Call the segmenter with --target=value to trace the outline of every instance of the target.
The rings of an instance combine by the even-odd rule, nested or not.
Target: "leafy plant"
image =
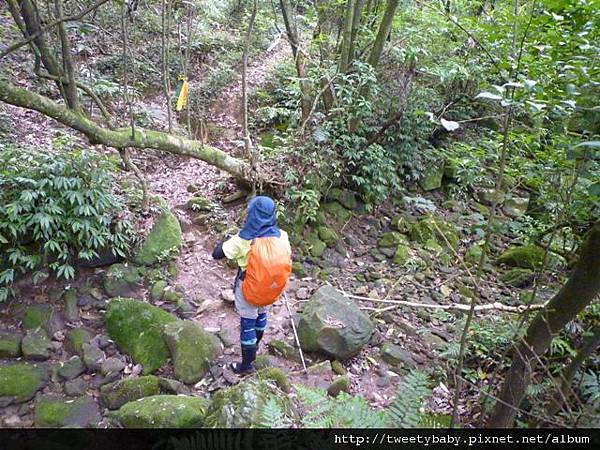
[[[99,252],[109,249],[116,255],[126,256],[133,236],[131,223],[119,215],[125,210],[125,199],[116,192],[117,185],[112,174],[114,167],[106,158],[86,150],[73,147],[67,138],[58,138],[51,153],[12,146],[0,146],[0,159],[5,162],[0,172],[0,289],[0,300],[5,300],[11,291],[11,285],[21,274],[34,271],[34,281],[44,275],[42,271],[46,266],[55,272],[58,278],[71,279],[75,276],[74,264],[76,259],[88,260],[99,256]]]

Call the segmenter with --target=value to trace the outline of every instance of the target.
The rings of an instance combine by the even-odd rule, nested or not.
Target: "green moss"
[[[129,378],[106,385],[102,386],[100,390],[100,397],[104,405],[110,409],[117,409],[129,402],[142,398],[160,394],[161,392],[159,378],[152,375],[135,378]]]
[[[279,388],[284,392],[288,393],[291,388],[291,384],[286,374],[282,370],[278,368],[271,367],[269,368],[265,368],[258,371],[255,376],[259,379],[264,381],[266,380],[270,380],[274,381]]]
[[[256,368],[260,370],[260,369],[264,369],[272,366],[273,365],[271,359],[268,355],[257,355],[257,356],[254,363]]]
[[[356,197],[354,193],[350,191],[337,188],[333,188],[327,193],[327,198],[339,202],[343,206],[349,210],[353,210],[357,208],[358,204]]]
[[[140,287],[143,279],[141,270],[137,267],[131,265],[119,264],[113,264],[108,270],[105,275],[103,286],[107,294],[112,297],[123,296]]]
[[[346,373],[346,371],[344,367],[340,361],[338,360],[333,360],[331,363],[332,371],[339,375],[345,375]]]
[[[410,256],[410,249],[407,245],[399,244],[396,250],[393,258],[393,262],[398,265],[403,265],[409,260]]]
[[[527,286],[533,279],[534,273],[531,269],[525,269],[516,267],[511,269],[502,275],[501,279],[505,283],[511,286],[517,287],[519,288]]]
[[[163,298],[164,292],[168,285],[167,281],[161,280],[160,280],[158,281],[152,285],[151,292],[151,298],[156,301],[160,300]]]
[[[205,426],[205,418],[207,410],[210,404],[209,400],[199,397],[195,397],[171,395],[156,395],[129,402],[123,406],[112,415],[120,425],[126,428],[197,428]]]
[[[92,335],[87,329],[83,328],[74,328],[69,331],[67,336],[66,343],[67,350],[74,354],[83,355],[83,345],[90,342]]]
[[[349,220],[352,215],[351,212],[346,209],[338,202],[334,201],[335,202],[325,203],[321,205],[321,210],[334,219],[339,222],[345,222]]]
[[[329,395],[333,397],[337,397],[341,391],[349,393],[350,389],[350,381],[347,375],[343,375],[335,379],[333,383],[328,387],[327,391]]]
[[[307,240],[309,247],[309,251],[311,255],[316,258],[321,257],[327,247],[325,243],[319,239],[318,234],[313,232],[309,235]]]
[[[0,397],[14,397],[14,402],[18,403],[29,400],[42,385],[45,378],[48,372],[43,368],[34,364],[20,363],[12,364],[0,365]]]
[[[106,314],[106,327],[111,337],[122,351],[131,355],[135,362],[143,365],[144,373],[152,373],[163,365],[169,357],[169,352],[162,336],[164,325],[177,321],[176,317],[161,309],[137,300],[126,298],[115,298],[109,304]]]
[[[305,268],[302,262],[298,261],[294,261],[292,264],[292,269],[297,278],[301,278],[306,277],[307,273]]]
[[[434,240],[442,246],[446,248],[456,250],[459,244],[459,236],[457,231],[452,224],[436,217],[430,216],[424,218],[413,224],[410,230],[410,235],[411,239],[421,244],[425,244],[430,240]]]
[[[163,300],[170,303],[177,303],[183,300],[184,294],[176,289],[174,286],[168,286],[164,289],[163,294]]]
[[[299,354],[298,350],[293,347],[282,341],[277,339],[272,339],[274,340],[269,341],[268,346],[269,350],[273,355],[283,357],[283,358],[293,360],[297,362],[301,362],[300,354]]]
[[[214,206],[210,200],[203,196],[197,194],[189,200],[186,205],[187,208],[194,211],[204,211],[209,212],[213,210]]]
[[[513,247],[507,250],[496,259],[499,264],[504,264],[509,266],[530,269],[534,270],[538,268],[543,264],[545,251],[541,247],[534,245],[527,245],[523,246]]]
[[[27,330],[42,328],[46,328],[47,325],[50,320],[53,313],[53,309],[48,305],[33,305],[26,308],[23,319],[23,327]]]
[[[72,409],[65,402],[43,402],[37,405],[35,411],[35,424],[39,427],[61,427],[68,419],[72,413]]]
[[[324,242],[328,246],[333,246],[339,241],[339,237],[336,232],[332,229],[328,227],[324,226],[319,226],[317,229],[318,236],[320,240]]]
[[[152,265],[160,261],[158,260],[169,256],[173,256],[172,252],[176,251],[180,248],[182,241],[182,234],[180,225],[178,220],[174,214],[167,210],[161,214],[155,223],[151,231],[142,245],[136,257],[136,262],[143,265]]]
[[[479,264],[483,250],[482,245],[475,244],[470,247],[465,254],[465,258],[464,259],[466,264],[470,266],[474,266]]]
[[[15,333],[9,334],[10,333],[4,334],[0,332],[0,358],[11,357],[18,357],[21,352],[21,336]]]
[[[384,248],[390,247],[394,247],[400,244],[405,244],[409,241],[404,235],[396,231],[384,233],[378,243],[378,246]]]

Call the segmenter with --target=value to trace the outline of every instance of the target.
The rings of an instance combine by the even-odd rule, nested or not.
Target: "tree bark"
[[[154,149],[180,155],[187,156],[202,160],[219,168],[231,174],[241,180],[248,180],[250,167],[245,161],[232,157],[219,149],[207,146],[198,141],[175,136],[162,132],[136,127],[135,136],[130,128],[111,130],[102,127],[79,112],[73,111],[47,98],[36,93],[10,84],[0,79],[0,101],[16,106],[37,111],[67,126],[84,134],[92,145],[102,144],[117,149],[122,149],[130,147],[141,149]]]
[[[569,279],[560,291],[550,300],[545,309],[539,312],[531,323],[523,340],[516,350],[511,367],[506,375],[498,401],[487,423],[487,427],[508,427],[512,426],[516,413],[528,387],[532,373],[538,363],[539,358],[543,356],[550,346],[553,336],[564,328],[566,324],[577,316],[600,292],[600,221],[592,227],[584,244],[581,249],[579,261]]]
[[[363,9],[365,4],[365,0],[357,0],[354,9],[352,23],[352,27],[350,43],[350,47],[349,58],[350,64],[354,60],[356,52],[356,47],[358,35],[359,30],[361,25]]]
[[[301,92],[301,114],[302,112],[301,123],[308,117],[311,108],[310,93],[310,88],[306,76],[305,57],[300,47],[299,38],[296,26],[294,13],[291,5],[290,0],[280,0],[280,4],[288,38],[295,61],[296,68],[299,79],[299,83]]]
[[[378,65],[383,49],[385,43],[390,33],[393,23],[394,16],[400,0],[389,0],[381,22],[378,31],[376,38],[368,58],[368,62],[374,69]]]
[[[77,87],[75,77],[75,73],[71,56],[71,47],[64,20],[58,23],[58,28],[61,45],[61,49],[63,68],[67,82],[64,86],[67,102],[70,108],[75,110],[79,110],[79,103]],[[55,6],[57,19],[63,19],[64,17],[62,0],[55,0]]]
[[[347,0],[346,5],[344,19],[342,29],[342,40],[340,48],[339,71],[342,73],[346,73],[351,65],[350,55],[351,51],[352,29],[352,25],[354,14],[354,10],[356,6],[357,0]]]

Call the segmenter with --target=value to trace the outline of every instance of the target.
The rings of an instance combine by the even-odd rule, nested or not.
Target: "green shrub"
[[[58,278],[71,279],[75,274],[74,263],[76,259],[89,259],[99,256],[99,251],[109,249],[116,255],[126,256],[132,236],[132,227],[129,221],[119,218],[118,213],[126,209],[122,196],[115,193],[116,183],[111,172],[113,168],[106,158],[86,150],[75,148],[64,138],[58,138],[53,152],[19,148],[15,146],[0,146],[0,158],[3,162],[0,175],[0,301],[4,301],[11,292],[11,285],[21,274],[34,271],[34,282],[44,276],[43,270],[47,267],[53,271]]]

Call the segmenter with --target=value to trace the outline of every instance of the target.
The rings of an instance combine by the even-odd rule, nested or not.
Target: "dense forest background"
[[[0,0],[0,106],[0,417],[5,426],[242,427],[473,427],[598,427],[600,414],[600,255],[600,0],[348,0],[122,1]],[[246,200],[256,194],[272,195],[278,202],[279,222],[293,240],[294,276],[288,291],[295,326],[289,320],[286,302],[275,305],[257,375],[240,380],[225,369],[226,363],[238,353],[230,284],[236,270],[209,258],[214,244],[243,224]]]

